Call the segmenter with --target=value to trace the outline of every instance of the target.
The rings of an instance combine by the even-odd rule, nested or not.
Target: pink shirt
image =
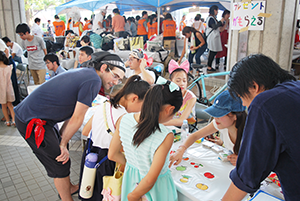
[[[124,27],[125,25],[125,21],[123,17],[124,16],[122,16],[118,14],[116,15],[112,18],[112,27],[115,33],[116,32],[125,31]]]

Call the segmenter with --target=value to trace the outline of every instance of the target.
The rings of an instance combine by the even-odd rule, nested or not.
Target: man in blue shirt
[[[299,122],[300,116],[300,82],[284,70],[270,58],[260,54],[247,56],[234,65],[231,71],[228,85],[230,93],[241,97],[243,104],[248,107],[248,115],[244,130],[243,138],[238,157],[236,168],[229,174],[232,182],[222,200],[225,201],[231,201],[242,200],[247,193],[254,193],[260,188],[260,184],[272,171],[276,173],[281,183],[282,191],[286,201],[300,200],[300,145],[300,138],[299,134],[300,126]]]
[[[40,86],[28,96],[15,108],[16,124],[17,128],[31,148],[36,156],[46,169],[48,176],[54,178],[54,183],[62,200],[72,200],[71,194],[75,193],[78,189],[78,185],[71,184],[69,175],[70,173],[70,167],[69,152],[67,146],[69,141],[82,124],[85,114],[87,110],[98,93],[102,84],[106,90],[117,84],[123,79],[125,71],[125,67],[119,56],[105,52],[99,52],[89,64],[93,67],[76,69],[66,72],[54,77]],[[56,123],[65,121],[62,127],[59,131]]]
[[[59,60],[56,54],[52,53],[48,53],[44,58],[44,60],[48,69],[54,72],[52,73],[50,78],[51,78],[59,74],[66,72],[66,70],[62,67],[60,65]]]

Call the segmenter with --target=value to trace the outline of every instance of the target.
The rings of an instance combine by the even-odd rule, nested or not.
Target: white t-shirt
[[[109,148],[112,137],[107,131],[106,122],[104,117],[104,113],[103,109],[105,104],[106,119],[108,124],[109,129],[114,133],[115,131],[115,125],[120,116],[128,112],[126,110],[123,106],[118,107],[117,109],[113,107],[110,106],[112,105],[108,102],[103,102],[105,103],[100,104],[94,114],[94,116],[92,122],[92,128],[91,133],[92,131],[92,136],[93,146],[99,147],[103,149],[107,149]],[[90,133],[88,137],[89,139],[90,137]]]
[[[5,54],[5,49],[9,49],[8,48],[5,43],[1,38],[0,41],[0,51],[3,51]],[[9,52],[9,56],[10,58],[10,54]]]
[[[196,21],[193,23],[193,27],[201,33],[203,33],[205,30],[205,26],[204,26],[202,21]]]
[[[101,28],[98,23],[100,20],[100,23],[103,23],[103,16],[101,12],[95,15],[95,19],[93,21],[93,27],[92,29],[94,32],[98,29],[102,29]]]
[[[227,148],[227,149],[232,151],[234,154],[233,149],[234,145],[229,136],[228,130],[227,128],[223,129],[219,129],[217,126],[216,121],[215,123],[215,119],[212,121],[214,126],[220,133],[220,137],[224,144],[225,148]]]
[[[43,31],[38,24],[34,23],[31,29],[32,35],[38,36],[42,38],[44,33]]]
[[[14,42],[11,43],[13,43],[13,47],[11,48],[9,48],[11,52],[11,53],[15,53],[17,55],[15,56],[21,57],[23,55],[23,51],[21,47],[18,43]]]
[[[135,75],[135,74],[134,70],[129,69],[131,68],[126,68],[125,77],[128,78],[133,75]],[[146,70],[147,73],[151,75],[151,77],[154,79],[154,83],[156,79],[155,74],[153,71]],[[139,76],[141,76],[142,80],[144,80],[144,76],[143,78],[142,73],[140,73]]]

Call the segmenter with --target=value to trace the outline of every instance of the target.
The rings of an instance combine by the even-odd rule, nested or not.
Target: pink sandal
[[[11,126],[10,122],[6,121],[4,124],[7,126]]]

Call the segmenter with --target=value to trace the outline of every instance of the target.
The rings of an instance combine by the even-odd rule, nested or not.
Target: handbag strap
[[[211,29],[211,30],[206,37],[206,38],[211,34],[214,29]]]
[[[90,137],[88,144],[88,147],[86,155],[88,155],[91,151],[91,143],[92,131]],[[96,164],[95,167],[96,168],[98,168],[104,161],[108,159],[108,158],[107,154],[105,157],[101,159],[101,161]],[[100,150],[102,150],[101,147]]]
[[[107,100],[106,100],[103,105],[103,111],[104,117],[106,128],[107,133],[113,136],[113,134],[110,128],[109,129],[106,113],[106,105],[105,107]],[[114,126],[115,127],[112,116],[112,113],[111,116],[112,122]]]

